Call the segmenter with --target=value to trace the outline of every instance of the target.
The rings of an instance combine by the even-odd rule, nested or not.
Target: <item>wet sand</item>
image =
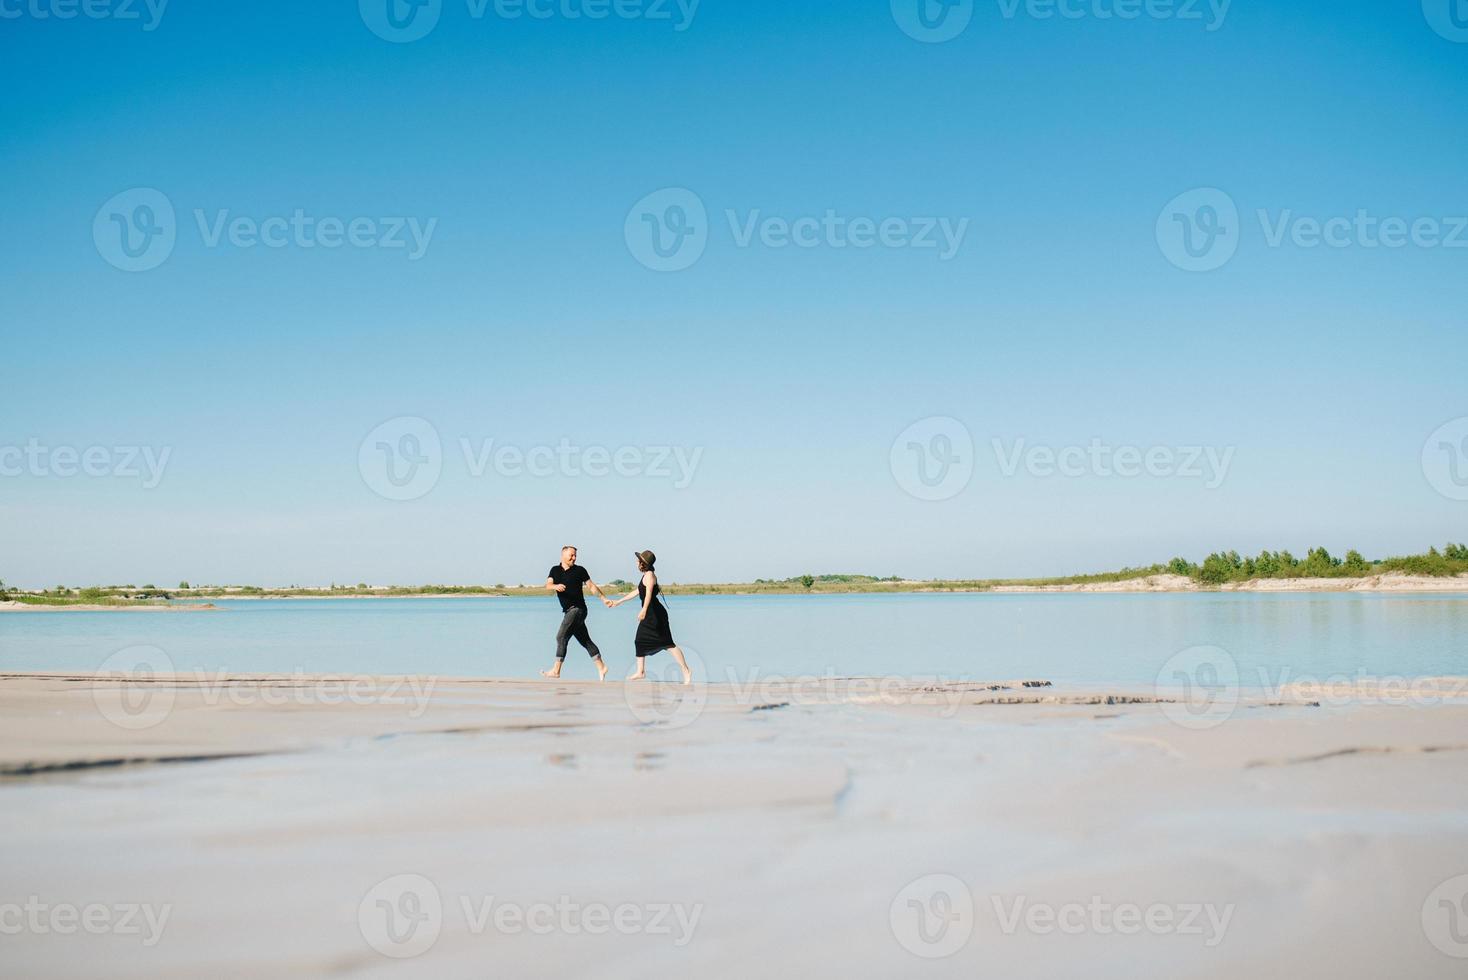
[[[78,675],[0,676],[0,929],[8,905],[145,906],[156,929],[67,934],[47,925],[0,933],[5,972],[27,977],[462,976],[966,976],[1462,976],[1465,965],[1440,902],[1468,870],[1468,700],[1458,682],[1401,700],[1369,689],[1242,697],[1226,716],[1189,714],[1185,692],[1025,684],[906,685],[852,680],[742,687],[415,678],[158,678],[145,683]]]

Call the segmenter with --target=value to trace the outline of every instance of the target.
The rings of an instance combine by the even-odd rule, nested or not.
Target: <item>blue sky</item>
[[[5,272],[0,298],[0,579],[27,585],[104,582],[534,581],[570,540],[596,575],[626,577],[632,548],[653,547],[670,579],[734,579],[827,571],[934,576],[1066,573],[1235,547],[1357,547],[1375,556],[1468,536],[1468,505],[1423,449],[1438,427],[1464,417],[1468,247],[1446,247],[1468,210],[1468,38],[1441,4],[1173,5],[1121,20],[1112,0],[1067,3],[1073,17],[1046,17],[1043,3],[973,2],[966,28],[941,44],[909,37],[886,0],[847,4],[703,0],[694,8],[623,0],[638,17],[570,18],[587,0],[558,0],[541,19],[445,0],[425,37],[395,44],[370,31],[371,4],[166,4],[160,16],[57,19],[66,0],[2,0],[0,131]],[[1168,450],[1178,471],[1191,446],[1233,451],[1223,478],[1004,467],[1016,447],[1060,451],[1089,444]],[[388,500],[361,444],[382,422],[424,418],[440,440],[437,479],[419,497]],[[957,249],[855,245],[821,231],[810,248],[740,241],[740,228],[826,216],[893,223],[910,239],[940,219],[965,229]],[[221,220],[291,218],[359,223],[365,243],[432,228],[422,247],[263,245],[209,235]],[[656,191],[681,188],[702,206],[703,250],[686,268],[658,272],[640,263],[627,228],[670,217]],[[1197,188],[1220,191],[1239,214],[1211,271],[1185,271],[1159,229],[1204,219],[1191,203],[1178,219],[1168,203]],[[951,418],[974,446],[938,499],[921,499],[892,444],[915,422],[927,452],[953,432]],[[137,188],[156,190],[173,210],[173,249],[147,271],[124,271],[115,233],[136,217]],[[570,442],[579,465],[539,477],[466,459],[461,441],[530,450]],[[1339,247],[1311,246],[1308,222],[1363,215],[1437,232],[1390,249],[1353,226]],[[26,447],[108,450],[97,477],[17,460]],[[588,447],[631,450],[629,475],[585,476],[579,463]],[[123,465],[130,446],[169,456],[155,486]],[[662,473],[661,446],[698,460],[689,480]]]

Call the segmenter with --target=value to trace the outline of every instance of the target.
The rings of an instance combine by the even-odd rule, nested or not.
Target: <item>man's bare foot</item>
[[[599,681],[604,681],[609,671],[609,669],[601,658],[596,658],[595,663],[599,673]]]
[[[560,675],[560,666],[549,669],[542,669],[540,672],[542,676],[551,679],[559,679]]]

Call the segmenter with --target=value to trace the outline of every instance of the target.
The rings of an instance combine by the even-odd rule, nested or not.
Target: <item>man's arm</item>
[[[564,592],[567,587],[563,584],[556,584],[553,579],[548,576],[545,585],[545,587],[549,590],[557,592]]]
[[[610,605],[611,601],[597,584],[590,578],[589,573],[586,581],[592,591],[603,600],[604,603]]]

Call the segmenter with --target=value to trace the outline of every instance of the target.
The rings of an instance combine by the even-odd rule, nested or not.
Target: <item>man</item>
[[[610,601],[584,568],[576,564],[577,550],[574,546],[564,546],[561,552],[561,562],[550,569],[545,588],[556,593],[563,611],[563,616],[556,638],[556,663],[551,669],[541,671],[543,676],[553,679],[559,678],[570,638],[574,637],[587,651],[597,668],[600,679],[604,680],[608,670],[595,643],[590,638],[586,623],[587,610],[582,584],[589,584],[593,592],[600,596],[604,604],[610,606]]]

